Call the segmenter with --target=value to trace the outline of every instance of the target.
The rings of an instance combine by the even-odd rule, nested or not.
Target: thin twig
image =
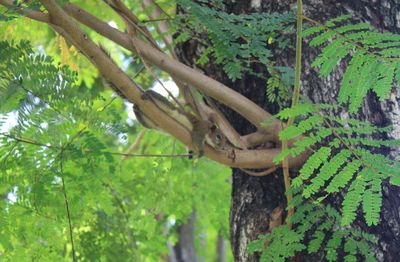
[[[297,21],[296,44],[296,59],[295,78],[293,94],[292,103],[291,108],[297,105],[299,98],[300,92],[301,70],[301,65],[302,43],[302,13],[303,5],[302,0],[297,0]],[[282,164],[283,168],[285,188],[287,200],[288,210],[288,214],[286,220],[288,226],[290,229],[292,225],[291,218],[294,213],[294,209],[291,205],[293,198],[291,190],[290,176],[289,169],[289,159],[287,155],[283,160]],[[288,141],[283,139],[282,144],[282,151],[287,150],[288,148]],[[290,117],[287,124],[287,127],[291,126],[294,122],[294,118]]]
[[[135,22],[131,20],[126,16],[122,14],[120,14],[121,18],[123,19],[126,24],[128,30],[128,34],[131,38],[131,43],[132,41],[133,46],[136,50],[136,52],[143,64],[146,69],[152,76],[162,87],[168,94],[177,104],[183,112],[185,111],[182,105],[177,100],[173,95],[165,86],[161,80],[159,79],[143,57],[140,50],[136,48],[137,44],[136,43],[136,39],[134,36],[134,31],[132,27],[133,26],[135,26]]]
[[[141,23],[149,23],[162,21],[166,21],[175,20],[175,18],[158,18],[156,19],[150,19],[142,20]]]
[[[170,13],[169,15],[156,1],[152,0],[150,0],[156,7],[156,8],[166,15],[168,17],[171,19]]]
[[[53,149],[61,149],[60,147],[44,144],[36,141],[24,138],[18,137],[5,133],[0,133],[0,136],[3,136],[14,140],[20,142],[37,146],[50,148]]]
[[[154,24],[157,31],[163,40],[167,48],[175,59],[177,59],[177,56],[173,47],[173,39],[169,29],[171,27],[170,26],[167,20],[163,20],[158,23]],[[152,13],[149,14],[149,18],[154,19],[160,17],[163,13],[169,17],[170,19],[170,15],[164,10],[153,0],[143,0],[142,3],[143,10],[146,11],[146,7],[151,6],[155,6]]]
[[[157,43],[151,34],[146,27],[139,25],[140,20],[131,12],[130,11],[128,7],[123,4],[120,0],[111,0],[111,3],[107,0],[102,0],[111,7],[118,15],[122,16],[132,22],[133,27],[144,36],[146,40],[156,48],[156,49],[161,50]]]
[[[142,67],[141,65],[141,67],[135,74],[132,78],[133,80],[137,78],[143,71],[145,68],[144,64]]]
[[[167,158],[180,157],[188,157],[192,155],[188,154],[141,154],[125,153],[115,152],[103,151],[100,153],[105,154],[116,155],[128,157],[163,157]],[[2,133],[0,133],[0,136],[4,136],[14,140],[16,141],[41,147],[46,147],[50,149],[62,149],[62,147],[55,146],[43,144],[39,142],[32,140],[24,138],[16,137],[8,134]],[[98,153],[98,151],[86,150],[84,150],[84,153]],[[73,149],[69,149],[68,147],[64,147],[64,151],[70,150],[74,150]]]
[[[127,154],[132,154],[139,146],[143,137],[145,137],[144,136],[146,132],[146,128],[145,130],[141,130],[137,136],[136,136],[135,140],[132,144],[128,149],[126,153]],[[129,157],[124,155],[123,160],[125,160]]]
[[[62,146],[60,152],[54,159],[54,163],[56,162],[57,158],[60,158],[60,169],[62,185],[62,189],[66,208],[67,215],[68,217],[69,229],[70,237],[72,248],[72,256],[73,262],[77,262],[73,236],[73,232],[71,219],[71,215],[67,194],[64,177],[63,166],[63,162],[64,150],[73,143],[74,140],[81,136],[81,135],[87,127],[85,127],[80,130],[73,136],[71,138],[66,144]]]
[[[66,209],[68,219],[69,227],[70,238],[72,249],[72,257],[74,262],[76,262],[77,261],[76,256],[74,241],[73,236],[73,232],[71,218],[69,204],[66,189],[64,177],[63,168],[63,155],[64,149],[61,149],[60,156],[60,169],[61,175],[62,187],[64,198]]]
[[[154,157],[171,158],[188,157],[192,156],[190,155],[192,154],[135,154],[112,152],[103,152],[101,153],[107,154],[123,156],[128,157]]]
[[[334,127],[329,123],[324,115],[320,112],[318,113],[324,118],[324,122],[331,130],[334,136],[340,140],[340,141],[362,164],[365,167],[374,170],[374,169],[371,165],[367,164],[354,150],[351,146],[347,144],[341,136],[336,132]],[[378,174],[380,172],[377,170],[375,170]]]

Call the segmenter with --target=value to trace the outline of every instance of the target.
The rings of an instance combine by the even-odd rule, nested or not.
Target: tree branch
[[[121,1],[117,0],[111,0],[111,2],[107,0],[104,0],[115,12],[124,17],[123,19],[126,20],[131,21],[133,26],[153,45],[156,49],[160,50],[157,43],[151,34],[145,26],[141,26],[140,24],[140,20],[131,12],[130,12],[129,8],[124,5]]]
[[[222,84],[171,58],[139,39],[135,39],[137,45],[133,46],[129,36],[117,30],[72,4],[65,4],[65,10],[79,21],[131,51],[138,49],[147,61],[178,78],[184,82],[189,83],[199,88],[204,93],[218,100],[237,111],[261,129],[261,122],[271,115],[248,99],[232,90]],[[38,12],[31,13],[25,10],[24,13],[43,22],[53,24],[63,29],[74,43],[87,55],[103,76],[115,85],[118,89],[129,101],[133,102],[142,109],[144,113],[162,129],[171,134],[192,149],[191,133],[175,119],[167,115],[152,102],[147,99],[142,99],[142,90],[117,66],[113,62],[110,57],[88,38],[86,34],[72,20],[54,0],[42,0],[50,15]],[[273,159],[280,153],[280,149],[240,150],[233,148],[222,151],[216,150],[206,144],[205,154],[212,159],[225,165],[242,168],[270,168],[275,166]],[[280,121],[275,121],[275,124],[264,129],[277,137],[280,126]],[[292,167],[299,167],[304,161],[304,156],[300,156],[291,160]],[[2,4],[10,1],[0,0]]]
[[[87,26],[118,44],[126,48],[135,53],[136,53],[136,48],[130,44],[129,38],[123,33],[112,27],[100,20],[78,7],[72,4],[67,4],[63,7],[68,13]],[[267,128],[258,134],[259,137],[263,136],[260,142],[265,142],[267,140],[273,140],[277,141],[279,140],[277,135],[280,130],[280,125],[276,123],[275,127]],[[25,11],[21,14],[27,14],[27,16],[33,19],[44,22],[50,22],[48,15],[40,12],[34,11]],[[238,137],[237,133],[229,124],[228,126],[225,120],[224,126],[226,129],[222,131],[229,131],[225,133],[230,141],[239,141],[238,139],[232,140],[233,138]],[[6,6],[11,7],[13,6],[11,0],[0,0],[0,3],[4,3],[7,2]],[[201,74],[199,75],[203,77],[210,79],[197,71],[192,69],[190,73]],[[172,78],[174,79],[178,86],[182,85],[176,78],[175,80],[175,75],[171,74]],[[65,36],[66,33],[58,32]],[[269,116],[268,112],[265,117]],[[183,66],[188,68],[187,66],[182,64]],[[84,15],[87,18],[83,18]],[[217,83],[219,82],[213,81]],[[265,111],[261,109],[265,113]],[[258,118],[261,119],[262,117]]]
[[[82,9],[72,4],[65,4],[64,9],[77,20],[99,33],[127,49],[133,52],[139,51],[145,60],[151,64],[168,73],[182,82],[198,88],[204,94],[213,98],[224,104],[240,114],[247,119],[259,129],[266,133],[273,134],[275,141],[279,141],[278,134],[281,129],[281,125],[280,121],[276,120],[270,125],[265,127],[261,126],[261,122],[271,117],[271,115],[252,101],[219,82],[207,76],[196,70],[191,68],[180,62],[169,57],[165,54],[154,48],[140,39],[134,39],[136,46],[132,45],[131,37],[110,26]]]
[[[261,126],[261,122],[271,117],[271,114],[260,108],[257,104],[219,82],[173,59],[139,39],[135,39],[136,46],[134,47],[129,36],[112,27],[75,5],[68,3],[63,6],[70,15],[80,22],[125,48],[133,52],[140,51],[144,59],[155,66],[177,78],[181,81],[196,87],[206,95],[214,98],[237,112],[247,119],[261,131],[272,135],[275,142],[279,141],[278,134],[281,129],[280,121],[276,120],[272,124],[265,127]],[[25,8],[22,13],[33,19],[44,22],[51,23],[47,14],[35,11],[27,11]],[[0,0],[1,3],[9,7],[13,6],[11,0]]]

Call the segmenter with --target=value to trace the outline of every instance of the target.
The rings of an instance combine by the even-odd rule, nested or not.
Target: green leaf
[[[333,176],[336,172],[348,159],[351,155],[352,153],[348,150],[342,150],[337,154],[329,161],[324,164],[320,169],[319,174],[315,175],[317,176],[311,180],[311,184],[304,189],[303,194],[306,198],[310,197],[310,196],[318,191],[323,186],[325,182]]]
[[[320,149],[311,156],[303,166],[300,171],[300,175],[294,179],[292,183],[293,187],[298,187],[302,185],[304,180],[307,180],[320,165],[327,160],[330,155],[331,151],[332,150],[328,147],[321,147]]]
[[[314,234],[314,238],[309,242],[308,247],[308,251],[309,253],[313,253],[317,252],[320,248],[325,237],[325,235],[324,233],[320,231],[316,231]]]
[[[364,169],[356,178],[354,182],[351,185],[348,191],[342,204],[343,208],[343,214],[342,218],[341,223],[342,226],[346,226],[352,223],[354,220],[356,216],[356,211],[362,200],[364,194],[365,186],[366,188],[366,183],[364,179],[364,176],[368,175],[370,171],[368,169]]]
[[[363,208],[367,225],[371,226],[372,225],[376,225],[379,223],[379,219],[381,208],[382,203],[381,180],[379,179],[373,179],[370,184],[369,187],[365,192],[363,196]]]
[[[359,160],[353,160],[353,161],[349,163],[336,175],[335,176],[326,188],[326,192],[330,193],[339,192],[340,189],[344,188],[356,173],[358,171],[362,164]]]
[[[306,103],[302,104],[301,102],[293,107],[287,108],[282,110],[277,114],[278,118],[283,119],[293,118],[304,115],[308,113],[316,112],[318,110],[317,109],[314,104]]]
[[[398,174],[396,174],[392,176],[390,180],[390,182],[392,185],[399,186],[400,188],[400,175]]]

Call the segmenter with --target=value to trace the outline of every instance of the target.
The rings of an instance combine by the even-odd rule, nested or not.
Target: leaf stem
[[[60,154],[60,170],[61,174],[62,188],[65,204],[68,220],[69,228],[70,238],[72,249],[72,258],[73,262],[77,261],[76,257],[74,241],[73,236],[73,232],[71,218],[70,212],[68,199],[66,189],[64,178],[63,169],[63,156],[64,150],[62,147]]]
[[[172,158],[177,157],[188,157],[192,155],[190,154],[153,154],[125,153],[105,151],[101,151],[100,153],[105,154],[116,155],[128,157],[168,157]],[[15,141],[40,147],[45,147],[51,149],[55,149],[59,150],[62,149],[61,147],[45,144],[32,140],[24,138],[16,137],[8,134],[2,133],[0,133],[0,136],[2,136],[15,140]],[[83,150],[83,152],[87,154],[94,153],[99,153],[91,150]],[[66,147],[63,148],[64,151],[71,150],[70,148]]]
[[[297,19],[296,42],[296,59],[295,78],[293,95],[292,100],[292,108],[296,106],[299,100],[300,92],[301,68],[302,41],[302,27],[303,17],[302,13],[303,5],[302,0],[297,0]],[[292,224],[290,220],[294,212],[294,208],[289,204],[293,201],[293,196],[291,190],[290,178],[289,167],[289,161],[288,156],[284,158],[282,163],[283,169],[285,188],[287,200],[288,210],[288,214],[286,220],[288,227],[291,228]],[[282,151],[287,150],[288,146],[288,141],[283,139],[282,144]],[[295,118],[290,117],[288,121],[287,126],[288,127],[293,124]]]

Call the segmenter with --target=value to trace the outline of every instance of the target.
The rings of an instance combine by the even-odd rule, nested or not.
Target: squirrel
[[[216,140],[208,138],[211,137],[217,132],[216,126],[209,121],[196,116],[190,112],[185,111],[183,108],[178,108],[167,99],[163,96],[156,92],[152,90],[146,90],[142,95],[142,99],[148,99],[154,102],[157,107],[182,124],[186,128],[188,129],[191,134],[191,138],[193,146],[193,149],[200,158],[204,153],[204,148],[206,140],[212,146],[216,143],[211,141]],[[133,105],[133,109],[137,119],[141,124],[147,128],[154,129],[160,129],[157,125],[144,114],[137,105]],[[218,137],[223,137],[222,133]]]

